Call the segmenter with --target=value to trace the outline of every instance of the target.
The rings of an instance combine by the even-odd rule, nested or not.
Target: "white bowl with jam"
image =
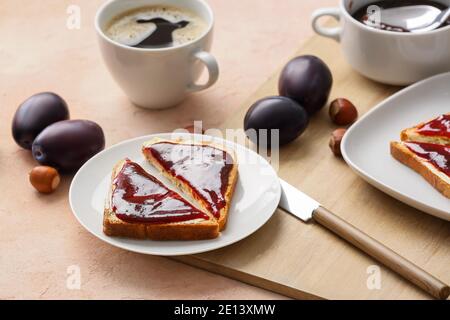
[[[357,71],[368,78],[382,83],[394,85],[407,85],[440,73],[450,71],[450,24],[445,24],[440,28],[422,33],[414,33],[391,26],[376,28],[364,23],[364,15],[360,12],[373,10],[373,5],[381,9],[380,13],[382,16],[384,7],[391,6],[399,1],[353,0],[340,0],[340,6],[336,8],[325,8],[314,11],[312,25],[316,33],[333,39],[341,43],[341,47],[344,55],[349,64]],[[412,0],[406,2],[412,5],[431,5],[443,10],[450,6],[450,0]],[[319,25],[319,17],[330,16],[341,22],[339,27],[330,28]],[[405,0],[397,5],[405,5]]]

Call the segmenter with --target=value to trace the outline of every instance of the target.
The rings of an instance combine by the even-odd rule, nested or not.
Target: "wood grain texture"
[[[193,120],[202,120],[205,127],[215,127],[235,111],[248,95],[256,90],[288,55],[313,33],[309,25],[309,14],[316,8],[334,5],[336,0],[299,1],[295,0],[227,0],[208,0],[215,13],[216,23],[213,53],[220,63],[221,75],[217,85],[203,92],[191,95],[178,107],[160,111],[143,110],[132,105],[110,76],[103,62],[97,46],[93,22],[96,10],[106,0],[13,0],[0,3],[0,142],[0,175],[0,221],[0,299],[249,299],[279,299],[284,297],[163,258],[132,253],[109,245],[94,237],[80,225],[71,212],[67,195],[73,175],[63,176],[57,192],[47,196],[38,194],[29,184],[28,173],[36,164],[29,152],[21,149],[14,142],[11,135],[11,122],[18,105],[31,95],[43,91],[52,91],[61,95],[68,103],[72,119],[89,119],[100,124],[104,130],[108,147],[127,139],[159,132],[169,132],[192,124]],[[81,290],[70,290],[66,284],[69,266],[79,266],[81,274]],[[70,6],[78,6],[81,11],[81,28],[69,30],[66,26]],[[248,12],[252,12],[257,19],[248,19]],[[283,23],[279,23],[279,16],[284,16]],[[264,69],[258,61],[263,61]]]
[[[305,224],[278,209],[272,219],[260,230],[248,238],[227,248],[212,252],[193,256],[179,257],[178,260],[292,297],[302,299],[318,298],[331,299],[428,299],[432,297],[341,239],[315,224]],[[328,148],[329,135],[336,128],[329,120],[326,108],[313,118],[307,130],[298,140],[280,149],[279,176],[310,195],[339,216],[446,283],[450,283],[450,224],[414,209],[388,196],[365,182],[350,170],[344,161],[333,156]],[[346,97],[356,105],[361,115],[401,88],[382,85],[368,80],[354,72],[343,59],[338,43],[315,36],[307,42],[297,54],[313,54],[322,58],[332,70],[334,82],[331,98]],[[249,106],[259,98],[277,93],[278,71],[265,84],[244,103],[237,113],[223,125],[223,129],[230,128],[242,128],[244,115]],[[381,289],[370,289],[367,284],[373,265],[379,265],[381,273]],[[386,152],[389,152],[389,141],[386,141]]]
[[[221,128],[241,128],[243,116],[249,105],[258,97],[276,93],[276,79],[268,76],[276,66],[283,64],[288,52],[294,52],[310,33],[309,16],[314,8],[336,5],[336,0],[299,1],[295,0],[228,0],[209,0],[217,17],[213,51],[220,63],[222,73],[218,83],[207,91],[191,96],[179,107],[162,111],[151,111],[134,108],[113,81],[100,58],[92,24],[96,10],[104,0],[2,1],[0,8],[0,103],[2,124],[0,128],[0,159],[5,166],[1,167],[0,231],[0,299],[205,299],[248,298],[273,299],[281,297],[164,258],[137,254],[113,247],[95,238],[78,223],[71,212],[67,197],[71,176],[64,176],[58,190],[50,196],[38,195],[28,183],[28,173],[36,164],[28,152],[17,147],[11,137],[10,122],[18,105],[30,95],[42,91],[52,90],[63,96],[69,104],[72,119],[85,118],[98,122],[105,131],[108,146],[141,135],[170,131],[191,124],[193,120],[203,120],[205,128],[215,127],[227,119]],[[253,236],[229,248],[205,255],[185,258],[199,267],[297,298],[430,298],[417,289],[382,267],[382,290],[368,290],[366,268],[376,263],[322,228],[310,224],[306,225],[278,210],[272,220]],[[337,214],[447,283],[450,282],[450,225],[421,213],[379,192],[354,175],[345,164],[331,155],[327,146],[329,133],[333,128],[324,111],[315,118],[304,136],[282,150],[280,175],[291,183],[309,193]],[[314,38],[301,52],[320,55],[332,68],[335,80],[332,97],[349,96],[363,113],[397,89],[370,82],[352,72],[339,53],[339,47],[331,41]],[[80,30],[65,29],[68,5],[80,5],[83,25]],[[80,266],[82,283],[80,290],[69,290],[66,285],[68,266]],[[267,80],[266,84],[243,104],[244,99]],[[246,19],[250,10],[259,19]],[[284,19],[282,24],[277,20],[282,14]]]
[[[450,288],[440,280],[425,271],[399,255],[376,240],[372,238],[342,219],[337,216],[326,208],[320,207],[313,213],[314,221],[331,231],[373,258],[398,274],[416,285],[437,299],[446,299],[450,293]]]

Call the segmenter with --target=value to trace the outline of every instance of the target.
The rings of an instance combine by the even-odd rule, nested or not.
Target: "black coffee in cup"
[[[127,46],[141,48],[163,48],[179,46],[192,41],[198,38],[207,31],[207,23],[197,15],[187,10],[168,6],[148,6],[139,8],[125,12],[113,18],[105,30],[106,35],[112,40]]]
[[[425,5],[434,7],[440,10],[444,10],[448,8],[448,6],[438,2],[430,0],[387,0],[383,1],[377,1],[366,5],[357,10],[353,15],[354,18],[360,22],[368,26],[379,29],[388,31],[403,32],[412,32],[407,28],[399,26],[404,24],[399,21],[398,26],[394,24],[390,25],[382,23],[377,24],[372,21],[371,16],[373,13],[372,7],[373,9],[375,5],[380,10],[379,12],[382,16],[383,10],[387,9],[405,7],[409,7]],[[448,22],[440,27],[444,27],[450,25],[450,21],[446,21]]]

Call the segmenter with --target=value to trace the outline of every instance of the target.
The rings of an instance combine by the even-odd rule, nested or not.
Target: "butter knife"
[[[438,299],[446,299],[450,294],[450,287],[435,277],[401,256],[349,223],[340,218],[322,206],[316,201],[280,178],[282,193],[279,205],[280,208],[305,222],[314,221],[353,245],[379,262]]]

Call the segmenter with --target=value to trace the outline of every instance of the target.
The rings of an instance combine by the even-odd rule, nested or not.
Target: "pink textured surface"
[[[96,9],[102,1],[83,0],[71,1],[51,0],[40,1],[18,0],[2,2],[0,10],[0,103],[1,107],[0,146],[1,177],[0,222],[0,299],[35,298],[50,299],[91,298],[108,299],[277,299],[281,296],[163,258],[139,255],[114,248],[99,241],[81,227],[70,212],[67,195],[71,177],[65,177],[57,192],[49,196],[38,195],[28,183],[27,173],[35,164],[29,153],[14,144],[10,131],[10,123],[17,106],[30,95],[42,91],[55,91],[68,101],[73,118],[86,118],[99,122],[105,131],[108,146],[134,136],[167,131],[190,124],[194,120],[204,120],[204,127],[213,128],[240,106],[246,98],[295,52],[312,32],[310,25],[310,14],[316,8],[335,5],[337,0],[227,0],[209,0],[216,15],[216,31],[213,52],[221,65],[221,77],[217,84],[209,90],[190,97],[181,105],[176,108],[160,112],[143,111],[131,105],[111,79],[101,61],[96,45],[92,21]],[[67,30],[66,25],[66,9],[71,3],[81,7],[82,26],[80,30]],[[69,290],[66,285],[68,266],[79,266],[81,273],[81,290]],[[134,121],[134,126],[122,126],[130,121]]]

